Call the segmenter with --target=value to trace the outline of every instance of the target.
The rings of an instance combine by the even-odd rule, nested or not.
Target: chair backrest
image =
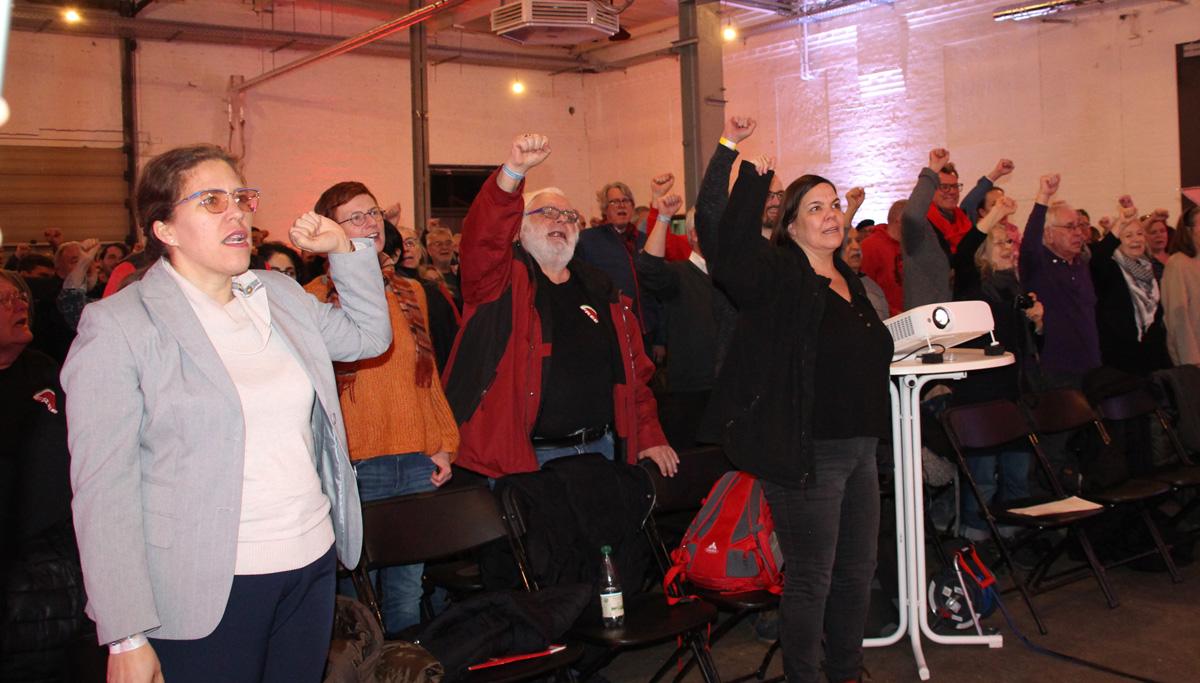
[[[1028,394],[1023,397],[1021,402],[1036,432],[1043,434],[1051,434],[1076,430],[1089,425],[1099,427],[1099,417],[1095,412],[1082,391],[1071,388],[1061,388]]]
[[[680,461],[678,471],[674,477],[663,477],[656,463],[650,460],[644,460],[639,463],[648,473],[655,491],[655,511],[662,513],[680,512],[699,509],[703,500],[721,476],[734,468],[719,446],[705,446],[679,452]]]
[[[507,536],[507,530],[495,497],[486,486],[454,488],[363,503],[364,561],[371,568],[417,563],[452,555]]]
[[[1150,392],[1142,387],[1130,391],[1105,398],[1099,402],[1098,409],[1105,419],[1117,421],[1131,419],[1156,413],[1159,408],[1158,402]]]
[[[955,407],[946,410],[941,417],[948,436],[956,447],[962,449],[977,449],[992,448],[1023,439],[1027,440],[1031,432],[1030,427],[1025,417],[1015,403],[1005,399]]]

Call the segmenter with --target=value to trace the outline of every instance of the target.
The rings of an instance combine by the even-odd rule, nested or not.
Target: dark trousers
[[[322,678],[332,633],[336,571],[335,552],[332,548],[318,560],[300,569],[263,575],[235,575],[225,611],[216,629],[206,637],[194,640],[150,639],[160,661],[165,680],[171,683],[318,683]]]
[[[862,668],[862,642],[870,597],[870,585],[875,569],[880,509],[875,438],[860,438],[814,441],[815,475],[804,488],[788,488],[764,481],[764,488],[785,562],[785,585],[780,608],[784,667],[789,683],[810,683],[820,680],[821,638],[825,634],[825,670],[830,681],[857,680]]]

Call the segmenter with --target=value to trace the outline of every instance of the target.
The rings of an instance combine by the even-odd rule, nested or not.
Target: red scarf
[[[939,231],[949,244],[951,253],[954,254],[961,239],[973,228],[965,212],[958,207],[954,207],[954,223],[949,222],[935,204],[931,204],[927,213],[927,218]]]

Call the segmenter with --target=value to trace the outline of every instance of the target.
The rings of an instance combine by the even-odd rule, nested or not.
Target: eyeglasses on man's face
[[[607,199],[607,206],[612,207],[622,206],[626,205],[631,206],[633,205],[633,200],[628,197],[620,197],[620,198]]]
[[[577,224],[580,220],[580,216],[578,212],[569,209],[565,210],[560,209],[550,206],[547,206],[529,211],[524,214],[525,216],[540,215],[553,222],[560,222],[570,224]]]
[[[194,199],[200,199],[199,204],[211,214],[223,214],[228,208],[231,197],[240,210],[247,213],[252,213],[256,211],[261,194],[259,190],[254,188],[239,188],[232,191],[211,188],[197,191],[186,197],[176,202],[174,206],[178,206]]]
[[[376,206],[364,212],[360,211],[355,211],[347,218],[337,222],[340,224],[350,223],[355,226],[361,226],[365,224],[368,216],[378,223],[383,219],[383,210]]]
[[[941,183],[937,186],[939,190],[945,192],[961,191],[963,184],[961,183]]]
[[[767,194],[767,201],[776,200],[781,201],[784,196],[784,191],[772,191]]]

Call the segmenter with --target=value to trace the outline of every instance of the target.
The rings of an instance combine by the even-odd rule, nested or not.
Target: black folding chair
[[[630,595],[627,591],[623,626],[609,629],[597,621],[584,618],[569,632],[573,638],[601,649],[602,654],[580,671],[579,678],[584,681],[605,667],[622,652],[677,640],[687,645],[691,650],[707,683],[720,683],[719,675],[708,648],[706,633],[710,623],[716,619],[716,608],[702,600],[685,600],[674,605],[668,605],[665,595],[651,592]],[[516,487],[505,487],[501,494],[501,501],[519,562],[528,567],[537,560],[527,555],[527,545],[524,540],[530,531],[530,520]],[[647,524],[654,501],[651,494],[646,503],[640,529],[648,539],[654,538],[652,525]],[[581,466],[581,459],[601,457],[587,454],[554,461],[554,470]],[[554,478],[557,472],[545,470],[513,476]],[[523,577],[531,589],[537,590],[539,586],[537,577],[527,573]],[[593,510],[590,514],[606,514],[607,510]],[[566,491],[559,489],[553,495],[568,495]],[[638,468],[631,469],[645,477],[645,471]],[[620,468],[629,466],[612,462],[612,467]],[[653,490],[647,480],[646,490]],[[625,577],[626,582],[637,577]],[[571,507],[564,502],[563,508]]]
[[[1179,583],[1181,579],[1160,532],[1150,515],[1149,506],[1151,502],[1169,493],[1171,489],[1169,484],[1149,478],[1131,476],[1126,449],[1111,448],[1111,439],[1083,392],[1073,388],[1062,388],[1030,394],[1022,398],[1022,405],[1039,437],[1047,434],[1078,433],[1082,430],[1093,429],[1103,444],[1095,453],[1084,454],[1081,460],[1104,459],[1109,480],[1098,486],[1089,486],[1085,473],[1083,494],[1090,500],[1103,504],[1111,509],[1130,507],[1139,516],[1153,543],[1152,549],[1106,563],[1106,567],[1111,568],[1157,553],[1164,562],[1173,582]]]
[[[1200,507],[1200,495],[1195,495],[1200,489],[1200,467],[1190,457],[1179,436],[1165,412],[1148,390],[1143,388],[1105,398],[1096,407],[1106,422],[1122,422],[1139,419],[1155,419],[1166,434],[1174,458],[1173,462],[1145,473],[1143,477],[1167,484],[1174,493],[1181,494],[1181,498],[1190,493],[1190,500],[1182,499],[1180,508],[1170,519],[1171,524],[1176,524]],[[1181,397],[1172,396],[1179,410],[1183,410]]]
[[[362,558],[352,577],[360,599],[372,609],[379,622],[383,623],[379,600],[368,573],[372,570],[427,561],[454,555],[509,536],[508,531],[494,495],[486,486],[446,489],[363,503],[364,544]],[[464,679],[472,683],[505,683],[528,680],[555,674],[573,681],[570,667],[584,655],[582,647],[570,644],[566,649],[554,654],[472,672]]]
[[[1103,513],[1104,508],[1034,516],[1011,511],[1015,509],[1066,498],[1065,494],[1023,414],[1016,404],[1008,400],[999,400],[951,408],[943,413],[942,419],[953,448],[962,475],[976,499],[1004,564],[1009,568],[1014,586],[1020,593],[1043,636],[1048,632],[1033,603],[1032,593],[1046,591],[1065,583],[1045,584],[1047,571],[1063,552],[1068,541],[1074,537],[1085,554],[1086,564],[1097,581],[1111,609],[1118,605],[1106,575],[1081,524]],[[1054,495],[1049,499],[1032,499],[1004,502],[998,506],[985,500],[967,465],[966,458],[985,454],[979,450],[1026,443],[1030,446],[1040,468],[1050,480]],[[1066,530],[1067,534],[1042,556],[1027,577],[1012,562],[1012,553],[1045,532]],[[997,527],[1000,522],[1025,529],[1016,538],[1011,550]]]

